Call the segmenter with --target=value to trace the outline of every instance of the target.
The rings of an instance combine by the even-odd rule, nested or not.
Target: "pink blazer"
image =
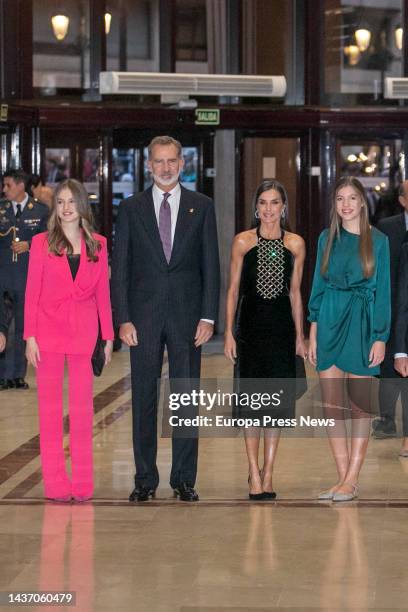
[[[79,268],[74,282],[66,255],[56,256],[48,251],[47,232],[35,235],[31,243],[25,302],[24,338],[35,337],[41,351],[71,354],[92,354],[96,343],[98,332],[98,315],[101,328],[102,338],[106,340],[114,340],[110,299],[106,238],[94,233],[95,238],[101,242],[102,248],[98,253],[98,262],[92,262],[87,259],[85,240],[81,240],[81,251]]]

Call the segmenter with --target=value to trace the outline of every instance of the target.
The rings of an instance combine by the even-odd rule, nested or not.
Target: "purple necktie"
[[[172,247],[171,238],[171,209],[168,200],[171,194],[166,192],[167,193],[163,193],[163,199],[161,203],[159,214],[159,231],[164,253],[167,261],[169,263],[171,256]]]

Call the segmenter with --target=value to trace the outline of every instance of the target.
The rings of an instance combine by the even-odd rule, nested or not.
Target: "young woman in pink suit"
[[[93,421],[93,376],[91,358],[98,335],[98,317],[103,340],[107,340],[105,350],[105,363],[110,362],[114,337],[110,301],[106,239],[92,231],[92,214],[85,188],[77,180],[67,179],[60,183],[55,190],[47,232],[36,235],[32,240],[26,289],[24,338],[27,342],[26,355],[28,360],[37,370],[40,430],[40,446],[45,496],[60,501],[84,501],[93,495],[92,431]],[[65,361],[67,361],[69,381],[70,447],[72,475],[70,479],[66,469],[63,442],[63,382]]]

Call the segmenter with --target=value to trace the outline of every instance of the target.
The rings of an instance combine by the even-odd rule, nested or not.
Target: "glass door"
[[[344,175],[357,177],[366,189],[371,223],[376,224],[383,218],[400,213],[401,208],[398,202],[398,188],[405,175],[405,167],[404,141],[402,137],[378,138],[371,139],[354,137],[345,137],[337,139],[336,156],[336,175],[339,177]]]
[[[21,127],[18,125],[0,125],[0,175],[2,175],[5,170],[11,168],[20,168],[22,164],[21,135]]]
[[[72,132],[67,133],[61,130],[47,130],[42,131],[41,138],[41,175],[44,183],[52,189],[55,189],[56,185],[66,178],[75,178],[83,183],[88,193],[90,203],[94,212],[96,228],[105,231],[103,224],[103,204],[101,200],[101,185],[103,178],[102,149],[101,138],[96,134],[87,134],[79,135]]]
[[[113,235],[120,202],[138,192],[142,183],[140,171],[140,148],[118,148],[114,147],[112,150],[112,228]]]
[[[157,134],[156,132],[142,131],[117,130],[113,136],[112,161],[112,232],[114,236],[115,222],[119,205],[122,200],[151,186],[152,178],[147,166],[148,153],[147,145]],[[213,133],[203,132],[199,134],[170,133],[171,135],[182,143],[185,165],[180,177],[181,184],[188,189],[200,191],[211,197],[213,193]]]

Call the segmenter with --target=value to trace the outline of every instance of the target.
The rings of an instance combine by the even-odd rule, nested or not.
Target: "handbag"
[[[295,365],[296,369],[296,391],[295,395],[297,401],[308,391],[306,372],[305,366],[304,359],[297,355],[296,356],[296,361]]]
[[[99,324],[98,335],[97,340],[95,346],[92,356],[91,360],[93,372],[94,376],[100,376],[103,370],[105,363],[105,355],[104,350],[105,346],[105,342],[102,338],[100,326]]]

